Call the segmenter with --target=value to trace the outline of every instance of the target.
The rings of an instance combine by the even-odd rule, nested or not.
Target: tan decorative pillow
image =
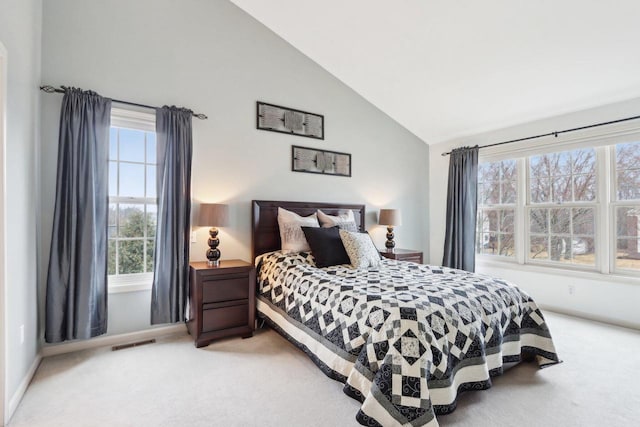
[[[278,223],[280,231],[281,243],[281,252],[286,253],[308,252],[311,250],[301,227],[303,226],[310,227],[319,227],[319,225],[316,213],[306,217],[303,217],[295,213],[279,207],[278,210]]]
[[[339,233],[346,251],[349,257],[352,266],[357,269],[363,269],[372,267],[376,267],[380,265],[380,255],[371,238],[368,233],[355,233],[344,230],[340,230]]]
[[[347,231],[356,232],[358,231],[358,227],[355,221],[354,214],[352,210],[346,210],[340,213],[336,216],[328,215],[321,211],[322,210],[317,210],[318,219],[320,223],[323,228],[330,228],[334,226],[338,226],[339,228]]]

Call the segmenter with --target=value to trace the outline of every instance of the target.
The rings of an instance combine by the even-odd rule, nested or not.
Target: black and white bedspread
[[[361,424],[375,426],[438,426],[436,415],[454,411],[459,391],[485,389],[491,386],[491,377],[500,374],[506,365],[520,361],[523,354],[535,355],[541,368],[559,362],[553,343],[543,316],[533,300],[516,286],[502,280],[458,270],[384,259],[379,269],[355,270],[343,265],[317,269],[310,254],[285,255],[275,251],[258,258],[258,309],[278,331],[305,351],[327,375],[344,383],[344,392],[363,403],[356,417]]]

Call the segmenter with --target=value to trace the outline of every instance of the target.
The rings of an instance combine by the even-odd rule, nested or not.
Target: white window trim
[[[142,130],[151,132],[155,132],[155,114],[118,108],[111,108],[111,126],[116,127]],[[109,275],[107,280],[108,282],[108,293],[113,294],[130,292],[145,291],[151,290],[152,286],[153,276],[152,272],[122,275]],[[124,202],[129,201],[133,202],[148,203],[154,201],[154,199],[146,198],[123,198],[117,197]]]
[[[624,205],[625,201],[616,201],[616,177],[612,175],[616,168],[613,152],[616,144],[640,140],[640,125],[636,123],[627,122],[619,124],[561,135],[557,138],[550,137],[542,138],[537,142],[518,143],[490,148],[480,151],[479,162],[489,162],[516,159],[518,168],[518,188],[516,212],[515,238],[516,252],[516,259],[492,255],[476,254],[476,261],[478,266],[513,268],[518,270],[552,274],[567,274],[571,276],[600,280],[604,277],[610,282],[640,285],[640,272],[633,270],[615,268],[616,226],[614,218],[616,206]],[[529,230],[526,219],[528,179],[527,166],[528,157],[547,153],[574,150],[580,148],[594,148],[596,152],[596,165],[598,184],[596,199],[596,221],[595,228],[596,255],[595,267],[549,262],[531,262],[528,258],[526,245],[529,240]],[[640,204],[637,200],[625,204]]]

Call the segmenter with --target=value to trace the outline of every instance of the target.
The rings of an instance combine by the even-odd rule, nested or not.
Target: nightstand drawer
[[[400,260],[412,262],[420,264],[422,263],[422,257],[418,257],[404,257]]]
[[[236,327],[245,326],[248,324],[248,309],[249,311],[248,302],[232,306],[203,310],[202,315],[202,333],[203,333]]]
[[[204,279],[202,283],[203,303],[227,301],[243,299],[247,299],[249,296],[249,287],[247,286],[248,276],[241,276],[239,277],[233,277],[225,279],[208,280]]]

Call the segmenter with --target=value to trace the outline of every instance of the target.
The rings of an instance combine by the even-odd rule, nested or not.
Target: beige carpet
[[[9,427],[68,426],[358,426],[354,418],[360,404],[343,394],[341,384],[328,378],[302,353],[273,331],[268,329],[259,332],[251,339],[227,339],[197,350],[188,335],[170,337],[149,345],[113,352],[107,348],[51,357],[44,360],[11,422]],[[540,371],[534,364],[519,365],[494,381],[494,387],[488,391],[470,392],[461,395],[457,410],[452,414],[439,417],[440,426],[563,426],[640,426],[640,332],[551,313],[545,313],[563,363]]]

